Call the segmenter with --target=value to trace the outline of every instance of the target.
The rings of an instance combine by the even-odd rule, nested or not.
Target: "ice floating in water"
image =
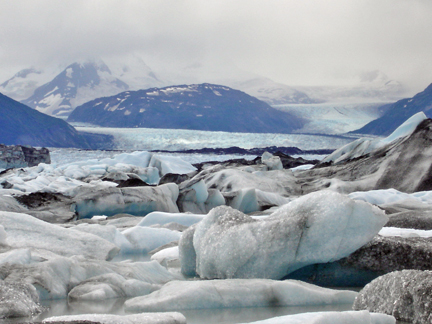
[[[94,258],[103,260],[110,259],[116,255],[120,249],[112,243],[104,239],[92,234],[74,230],[75,229],[68,229],[39,220],[27,214],[16,213],[0,211],[0,222],[3,226],[7,234],[7,243],[14,248],[30,248],[49,251],[64,256],[83,255],[89,258]]]
[[[120,213],[126,213],[138,216],[144,216],[153,211],[178,212],[178,208],[176,202],[179,193],[177,184],[169,183],[155,187],[138,187],[116,188],[110,188],[103,190],[82,190],[75,198],[76,202],[75,207],[76,212],[80,218],[90,218],[94,216],[103,214],[110,216]]]
[[[130,312],[155,311],[169,311],[191,309],[228,308],[251,307],[299,306],[352,303],[357,295],[356,292],[346,290],[342,291],[327,289],[299,281],[293,280],[277,281],[266,279],[228,279],[226,280],[172,281],[166,284],[159,290],[148,295],[131,299],[125,302],[125,311]]]
[[[155,249],[161,246],[174,241],[178,241],[180,239],[181,233],[176,231],[172,231],[168,229],[162,228],[155,228],[136,226],[122,232],[125,237],[132,243],[132,251],[122,251],[125,253],[137,251],[141,253],[145,253]]]
[[[51,317],[44,320],[43,323],[74,322],[94,322],[104,324],[115,324],[119,323],[126,324],[186,324],[186,318],[180,313],[172,312],[167,313],[147,313],[128,315],[116,315],[94,314],[73,315],[67,316],[61,316]]]
[[[41,300],[49,300],[66,298],[71,291],[73,299],[93,300],[117,297],[130,297],[148,293],[163,284],[178,278],[162,267],[157,261],[145,262],[119,262],[119,263],[88,259],[81,256],[77,256],[66,258],[52,255],[49,260],[40,260],[24,265],[2,265],[1,271],[5,281],[10,283],[23,282],[33,284]],[[78,287],[76,291],[72,292],[72,287]]]
[[[426,115],[422,112],[419,112],[411,117],[401,125],[391,134],[387,137],[383,139],[369,140],[370,139],[361,138],[340,148],[322,160],[321,162],[332,162],[336,163],[344,160],[356,158],[371,152],[377,149],[381,148],[413,133],[416,128],[423,120],[427,119]]]
[[[188,213],[176,213],[156,212],[152,212],[142,219],[137,225],[138,226],[164,225],[172,222],[187,226],[190,226],[202,220],[204,217],[203,215]]]
[[[139,177],[144,181],[151,184],[157,184],[161,176],[167,173],[174,173],[183,174],[192,172],[196,170],[191,164],[177,157],[160,155],[147,152],[134,152],[132,153],[124,153],[117,155],[112,158],[107,158],[99,160],[95,159],[74,162],[58,166],[40,163],[37,167],[26,168],[22,171],[16,170],[3,176],[2,179],[12,185],[14,189],[26,192],[34,192],[38,191],[51,192],[59,192],[70,195],[76,194],[76,188],[81,187],[110,187],[118,185],[107,181],[102,182],[98,180],[105,176],[126,180],[129,173]]]
[[[386,314],[371,313],[367,311],[347,311],[343,312],[324,312],[306,313],[276,317],[261,321],[251,322],[248,324],[330,324],[371,324],[395,324],[396,320],[393,316],[385,315]]]
[[[300,268],[311,264],[332,262],[347,256],[371,240],[379,231],[388,219],[382,210],[365,202],[352,200],[346,196],[330,191],[320,191],[299,198],[281,207],[268,217],[261,220],[254,219],[238,211],[225,206],[215,208],[199,223],[184,232],[179,244],[180,258],[183,274],[192,276],[193,268],[201,278],[264,278],[279,279]]]
[[[410,194],[399,191],[395,189],[382,189],[376,190],[354,192],[350,193],[349,197],[355,200],[360,200],[368,202],[372,204],[378,205],[382,205],[401,202],[409,200],[414,201],[418,204],[432,204],[432,191],[423,191],[415,192]]]
[[[390,236],[409,237],[432,237],[432,230],[423,230],[404,228],[388,227],[384,227],[380,230],[379,235],[384,236]]]

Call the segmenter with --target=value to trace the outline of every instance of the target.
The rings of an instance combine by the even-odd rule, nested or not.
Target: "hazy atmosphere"
[[[245,71],[255,73],[289,85],[344,85],[354,81],[356,75],[377,69],[417,91],[426,87],[432,80],[432,73],[430,55],[432,48],[432,20],[432,2],[419,0],[325,0],[266,0],[212,1],[184,0],[144,1],[140,0],[118,1],[111,0],[59,1],[50,0],[28,1],[21,0],[9,1],[2,0],[0,14],[1,63],[0,81],[5,80],[21,69],[31,66],[40,67],[54,63],[65,64],[90,57],[107,57],[135,53],[143,57],[147,64],[154,70],[183,68],[197,63],[216,67],[222,73],[225,69],[231,71],[233,65]]]

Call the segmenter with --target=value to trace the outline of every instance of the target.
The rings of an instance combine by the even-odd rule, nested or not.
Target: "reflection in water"
[[[279,316],[309,312],[330,311],[342,311],[351,310],[351,304],[339,304],[337,305],[306,306],[300,307],[296,306],[286,307],[262,307],[246,308],[224,309],[214,309],[194,310],[180,311],[186,316],[188,324],[200,324],[204,323],[209,324],[225,324],[244,323],[256,321]]]
[[[273,317],[307,312],[330,311],[342,311],[351,310],[351,304],[339,304],[335,305],[326,305],[302,307],[298,306],[284,307],[262,307],[240,308],[185,310],[179,311],[186,316],[188,324],[223,324],[246,323],[265,319]],[[125,314],[123,306],[126,299],[112,299],[99,302],[79,301],[68,301],[64,299],[60,300],[43,301],[43,306],[47,308],[45,312],[33,318],[0,321],[0,323],[9,323],[31,321],[36,322],[54,316],[88,314],[110,314],[123,315]]]

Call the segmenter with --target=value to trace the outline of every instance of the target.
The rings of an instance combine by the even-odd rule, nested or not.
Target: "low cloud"
[[[120,57],[132,52],[141,54],[149,66],[156,70],[162,68],[178,69],[193,64],[205,62],[229,63],[243,70],[259,74],[290,85],[312,85],[343,84],[349,81],[351,75],[377,69],[419,91],[432,82],[430,55],[432,51],[432,2],[419,0],[324,0],[240,0],[236,1],[218,0],[164,0],[160,1],[76,0],[57,1],[53,0],[0,0],[0,37],[1,41],[0,56],[2,64],[0,71],[0,83],[21,68],[71,62],[89,57]]]

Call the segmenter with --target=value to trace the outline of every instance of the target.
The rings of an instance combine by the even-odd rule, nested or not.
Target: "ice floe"
[[[166,284],[159,290],[149,295],[134,298],[125,302],[125,310],[129,312],[168,311],[192,309],[259,307],[322,305],[346,303],[352,303],[357,295],[355,291],[341,290],[333,290],[316,286],[299,281],[292,280],[278,281],[266,279],[228,279],[224,280],[173,281]]]
[[[43,323],[76,322],[94,322],[104,324],[115,324],[119,323],[126,324],[186,324],[186,319],[181,313],[175,312],[169,312],[167,313],[146,313],[127,315],[119,315],[97,314],[87,314],[77,315],[61,316],[51,317],[44,320]]]

